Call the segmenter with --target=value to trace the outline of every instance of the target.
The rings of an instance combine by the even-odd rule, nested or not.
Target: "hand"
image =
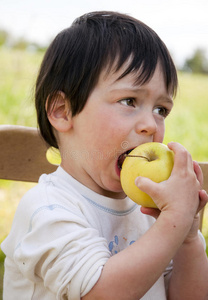
[[[200,210],[204,208],[208,201],[208,196],[206,192],[206,191],[201,189],[199,192],[199,198],[200,200],[199,205],[196,216],[194,218],[192,226],[184,242],[189,242],[194,238],[198,236],[198,232],[200,219],[199,214]],[[194,170],[198,180],[200,182],[201,188],[203,185],[203,175],[202,171],[200,167],[196,161],[193,162],[194,168]]]
[[[196,216],[194,218],[193,224],[189,233],[190,233],[191,237],[193,234],[194,231],[196,235],[197,234],[199,226],[199,220],[200,222],[199,214],[200,210],[202,210],[208,202],[208,196],[206,191],[201,189],[200,191],[199,189],[199,198],[200,200],[199,205]],[[141,212],[144,214],[150,215],[156,219],[158,218],[160,214],[160,210],[158,209],[145,207],[141,207]],[[193,161],[193,165],[195,173],[199,182],[202,188],[203,184],[203,174],[201,169],[199,165],[196,161]]]
[[[201,190],[201,185],[203,180],[203,176],[200,168],[196,162],[193,162],[191,156],[187,150],[181,145],[173,142],[168,144],[169,148],[175,152],[174,166],[171,175],[168,180],[164,181],[160,183],[156,183],[147,178],[139,177],[136,179],[136,183],[140,189],[149,194],[156,204],[161,212],[166,211],[171,211],[181,215],[182,218],[186,217],[187,222],[189,218],[190,227],[196,214],[205,204],[207,200],[205,198],[205,192]],[[154,217],[157,218],[159,214],[158,210],[146,208],[142,208],[141,211]]]
[[[197,179],[198,180],[200,184],[199,197],[200,203],[199,201],[199,206],[197,212],[198,212],[202,209],[203,209],[206,204],[207,204],[208,200],[208,196],[206,191],[202,189],[203,183],[203,173],[199,165],[196,161],[193,161],[193,165],[194,171],[196,175]]]

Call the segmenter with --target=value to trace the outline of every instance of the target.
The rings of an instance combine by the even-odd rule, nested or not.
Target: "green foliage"
[[[2,252],[0,248],[0,280],[1,278],[0,283],[0,299],[2,299],[2,297],[1,297],[3,293],[3,282],[2,278],[3,280],[4,268],[4,262],[5,256],[3,252]],[[1,243],[3,239],[1,237],[0,242]]]
[[[40,45],[39,43],[28,41],[30,40],[25,39],[25,37],[16,38],[11,34],[7,31],[2,28],[0,28],[0,47],[4,47],[7,48],[7,52],[10,49],[27,50],[34,51],[38,52],[38,51],[42,52],[45,51],[48,46],[47,44],[43,45]]]
[[[0,283],[0,299],[2,299],[3,291],[3,282],[4,268],[4,260],[2,259],[3,257],[4,259],[3,254],[1,250],[0,253],[2,253],[1,257],[2,255],[2,257],[0,263],[0,280],[1,278]]]
[[[191,71],[194,73],[203,73],[208,74],[208,60],[206,56],[206,51],[203,49],[197,49],[191,58],[187,59],[186,60],[184,64],[184,70],[187,71]]]
[[[208,105],[207,96],[208,76],[184,73],[179,73],[179,89],[178,94],[174,102],[175,104],[173,110],[166,120],[166,133],[165,142],[176,141],[184,145],[189,151],[192,155],[193,159],[200,161],[208,161],[208,150],[207,117]]]
[[[24,50],[26,50],[28,46],[28,42],[24,39],[22,38],[18,40],[13,43],[13,49]]]
[[[1,124],[12,124],[32,126],[36,126],[36,120],[33,102],[33,89],[35,82],[35,78],[38,71],[40,62],[42,57],[42,53],[29,53],[25,51],[11,50],[0,48],[0,94],[1,98],[0,105],[0,116]]]
[[[0,29],[0,46],[4,45],[6,43],[9,36],[8,32],[2,29]]]

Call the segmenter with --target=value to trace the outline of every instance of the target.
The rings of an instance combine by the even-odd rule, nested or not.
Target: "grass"
[[[35,83],[35,79],[39,66],[42,57],[42,53],[29,53],[22,51],[17,51],[5,49],[0,49],[0,93],[1,97],[0,106],[0,116],[1,124],[13,124],[31,126],[36,126],[36,121],[34,107],[32,100],[33,98],[33,88]]]
[[[179,89],[178,93],[173,110],[166,122],[166,131],[165,144],[169,141],[175,141],[179,142],[185,146],[190,152],[194,160],[201,161],[208,161],[208,151],[207,153],[208,146],[207,123],[207,117],[208,105],[207,96],[208,76],[202,75],[195,75],[184,73],[179,74]]]
[[[166,134],[164,142],[177,141],[184,145],[190,152],[195,160],[202,161],[208,161],[208,150],[207,117],[208,105],[207,96],[208,76],[179,73],[179,80],[180,85],[178,95],[176,99],[173,111],[167,119],[166,124]],[[38,70],[43,54],[41,53],[33,53],[11,50],[0,48],[0,116],[1,124],[14,124],[30,126],[36,126],[36,120],[33,101],[33,88]],[[0,242],[6,237],[10,230],[14,213],[21,197],[33,184],[0,180]],[[0,298],[1,300],[2,288],[3,267],[4,255],[0,250]],[[205,212],[203,231],[205,237],[208,245],[208,207]]]

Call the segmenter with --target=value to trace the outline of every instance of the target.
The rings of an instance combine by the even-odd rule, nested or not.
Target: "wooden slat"
[[[199,164],[203,172],[204,179],[203,188],[208,194],[208,163],[206,162],[200,162]],[[204,211],[205,207],[200,213],[200,230],[202,230],[203,220]]]
[[[36,128],[12,125],[1,125],[0,128],[0,178],[3,179],[16,180],[20,181],[37,182],[41,174],[46,173],[50,173],[54,171],[57,167],[49,163],[46,157],[46,153],[48,148],[43,140],[40,136]]]
[[[208,193],[208,162],[200,162],[199,164],[203,172],[204,180],[203,189],[205,189]]]

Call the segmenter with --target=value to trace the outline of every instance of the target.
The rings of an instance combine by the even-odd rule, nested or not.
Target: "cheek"
[[[122,123],[121,118],[116,118],[115,115],[111,114],[109,114],[109,111],[107,114],[103,113],[100,117],[98,114],[97,118],[98,122],[95,124],[94,125],[94,130],[96,130],[98,134],[99,135],[104,138],[110,138],[112,142],[113,138],[115,138],[119,136],[120,132],[122,132],[122,126],[124,126],[123,121]]]
[[[108,158],[117,157],[117,154],[120,149],[125,146],[125,142],[126,132],[122,127],[122,124],[111,119],[106,119],[104,123],[100,123],[96,129],[96,139],[94,139],[94,148],[96,148],[99,152],[103,152],[102,153],[106,159]]]
[[[162,143],[164,138],[165,130],[165,126],[164,122],[160,124],[159,123],[157,130],[157,131],[154,136],[154,142],[158,142]]]

